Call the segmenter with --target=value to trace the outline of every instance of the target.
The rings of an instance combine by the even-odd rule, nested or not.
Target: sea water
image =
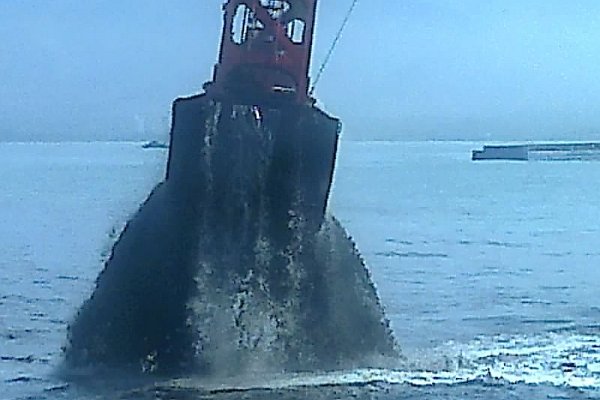
[[[180,398],[194,398],[198,387],[211,389],[213,398],[238,398],[236,392],[213,390],[223,388],[260,392],[257,398],[297,397],[411,399],[593,399],[600,398],[600,250],[600,169],[596,162],[471,162],[469,152],[483,144],[460,142],[341,142],[329,210],[339,218],[353,237],[366,260],[404,356],[401,368],[308,373],[234,382],[178,382]],[[124,394],[108,386],[97,392],[66,381],[59,373],[66,328],[82,301],[90,295],[95,279],[119,231],[165,172],[166,151],[158,149],[142,149],[140,143],[1,143],[0,240],[0,398],[13,399],[154,398],[159,394]]]

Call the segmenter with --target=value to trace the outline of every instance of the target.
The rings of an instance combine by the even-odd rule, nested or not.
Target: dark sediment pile
[[[84,304],[70,327],[66,357],[69,365],[125,366],[166,372],[190,370],[213,374],[239,374],[249,370],[297,370],[369,366],[377,356],[396,356],[395,344],[369,275],[351,239],[335,219],[323,217],[330,186],[337,143],[338,121],[311,107],[263,109],[212,102],[201,96],[175,101],[167,179],[157,186],[123,231],[97,281],[94,293]]]

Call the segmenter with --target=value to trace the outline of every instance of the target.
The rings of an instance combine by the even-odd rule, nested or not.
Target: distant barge
[[[155,141],[157,140],[152,140],[152,141],[142,144],[142,148],[147,149],[152,149],[156,148],[163,149],[168,149],[169,147],[169,145],[163,142]]]
[[[502,145],[485,145],[482,150],[474,150],[472,153],[472,160],[515,160],[519,161],[538,160],[560,161],[577,160],[596,160],[600,161],[600,142],[559,142],[555,143],[550,143]]]

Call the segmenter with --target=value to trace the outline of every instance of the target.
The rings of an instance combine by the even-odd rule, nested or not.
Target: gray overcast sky
[[[361,0],[316,91],[321,106],[344,120],[346,138],[416,139],[420,138],[501,139],[562,138],[581,139],[600,138],[600,0]],[[112,139],[166,136],[171,102],[177,96],[197,92],[210,75],[216,57],[221,26],[221,0],[0,0],[0,138],[11,140]],[[352,0],[321,0],[313,70],[317,70]]]

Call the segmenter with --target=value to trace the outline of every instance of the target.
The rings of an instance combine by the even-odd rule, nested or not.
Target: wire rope
[[[353,12],[359,0],[353,0],[336,35],[315,77],[315,79],[309,92],[309,96],[313,97],[312,96],[317,85],[326,67],[329,62],[345,28],[348,23]]]

